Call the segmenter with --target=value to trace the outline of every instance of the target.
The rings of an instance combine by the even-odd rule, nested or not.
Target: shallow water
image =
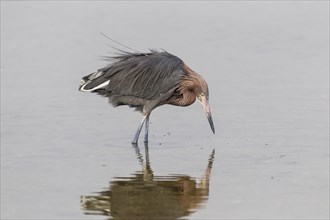
[[[144,214],[144,219],[158,217],[193,219],[325,219],[329,218],[329,25],[329,1],[232,2],[115,2],[57,1],[43,2],[1,1],[1,219],[96,219],[121,218],[133,213],[135,218]],[[103,32],[137,50],[145,51],[149,48],[164,49],[180,57],[193,69],[204,76],[209,85],[211,107],[217,135],[212,134],[204,113],[198,103],[186,108],[163,106],[151,114],[150,141],[148,149],[141,143],[138,148],[131,146],[130,141],[141,116],[127,107],[112,108],[102,97],[77,91],[80,78],[107,64],[100,57],[114,52],[106,43],[118,47],[98,33]]]

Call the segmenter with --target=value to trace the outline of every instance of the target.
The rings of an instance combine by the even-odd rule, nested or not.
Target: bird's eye
[[[205,98],[205,97],[204,93],[200,93],[198,96],[198,98],[200,101]]]

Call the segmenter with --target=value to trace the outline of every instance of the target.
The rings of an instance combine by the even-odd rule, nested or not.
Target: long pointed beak
[[[208,120],[212,131],[215,135],[215,131],[214,124],[212,118],[211,111],[208,101],[206,98],[202,98],[200,101],[206,114]]]

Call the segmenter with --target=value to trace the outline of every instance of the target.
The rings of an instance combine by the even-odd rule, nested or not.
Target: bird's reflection
[[[199,209],[207,201],[209,194],[209,190],[210,176],[215,153],[214,149],[209,157],[206,169],[204,174],[200,180],[184,175],[155,176],[151,168],[149,157],[148,146],[145,144],[145,161],[143,158],[137,145],[134,145],[137,157],[143,167],[142,172],[140,171],[131,176],[125,177],[116,177],[115,180],[110,182],[110,186],[105,191],[99,192],[95,195],[81,196],[81,204],[86,215],[104,215],[114,219],[175,219],[181,217],[187,216]]]

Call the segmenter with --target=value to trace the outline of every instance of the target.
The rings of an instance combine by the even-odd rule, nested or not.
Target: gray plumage
[[[109,98],[109,102],[115,106],[124,105],[128,105],[146,114],[150,113],[155,107],[164,104],[163,102],[172,96],[175,90],[179,87],[180,79],[184,74],[183,67],[184,63],[181,59],[167,52],[162,52],[152,51],[149,53],[132,53],[126,52],[117,56],[107,58],[113,63],[91,74],[83,77],[83,83],[78,90],[95,92],[101,95]],[[106,84],[102,86],[102,82]],[[97,88],[100,84],[101,88]]]
[[[80,91],[89,92],[93,92],[108,98],[110,103],[115,106],[124,105],[128,105],[135,108],[144,115],[133,138],[132,143],[136,145],[142,128],[145,124],[145,132],[144,141],[148,143],[149,119],[150,115],[153,109],[164,104],[169,104],[179,106],[190,106],[197,98],[202,105],[212,130],[215,133],[210,107],[208,101],[209,93],[207,84],[203,77],[191,69],[179,58],[167,52],[160,52],[151,50],[149,53],[132,53],[121,51],[123,53],[114,57],[107,57],[111,64],[89,75],[83,77],[82,83],[79,88]]]

